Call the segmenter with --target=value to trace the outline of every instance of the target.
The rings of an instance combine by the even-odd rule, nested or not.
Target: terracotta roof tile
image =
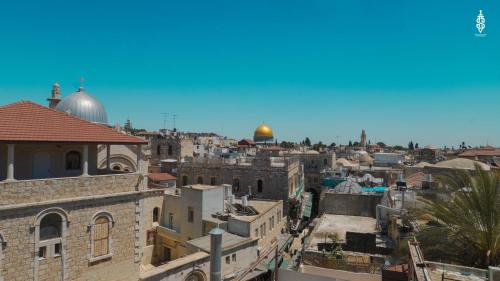
[[[148,178],[153,181],[161,181],[172,180],[176,180],[176,177],[168,173],[149,173]]]
[[[57,142],[115,144],[148,144],[145,140],[117,132],[107,126],[93,123],[87,121],[62,112],[51,109],[29,101],[20,101],[0,107],[0,142]]]

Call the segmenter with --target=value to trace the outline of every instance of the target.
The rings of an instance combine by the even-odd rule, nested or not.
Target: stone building
[[[265,250],[280,236],[285,226],[285,220],[282,211],[282,200],[259,200],[235,199],[231,192],[231,186],[212,185],[188,185],[181,188],[171,188],[166,190],[164,204],[156,229],[155,247],[152,262],[141,274],[141,280],[173,280],[163,273],[174,269],[167,265],[175,264],[179,271],[186,265],[190,266],[195,262],[197,268],[201,269],[197,280],[207,280],[208,273],[206,264],[208,259],[206,255],[200,255],[200,251],[210,254],[210,232],[216,228],[224,230],[222,237],[222,274],[225,280],[238,275],[250,266],[258,257],[261,249]],[[259,272],[264,275],[268,270]]]
[[[183,158],[188,157],[193,157],[193,140],[185,135],[180,134],[176,132],[170,132],[169,134],[163,135],[158,135],[150,140],[151,156],[151,166],[159,166],[161,160],[171,159],[179,161]]]
[[[10,281],[45,280],[139,280],[140,263],[148,263],[150,247],[147,243],[147,231],[153,227],[155,208],[162,208],[163,190],[147,189],[147,162],[140,147],[147,144],[144,140],[119,133],[100,123],[106,122],[106,116],[102,106],[95,106],[94,100],[91,107],[81,111],[76,110],[81,102],[88,104],[90,95],[80,91],[59,101],[54,110],[28,101],[18,102],[0,107],[0,160],[0,213],[0,280]],[[112,146],[136,146],[138,153],[132,161],[134,172],[114,171],[108,156],[104,169],[98,166],[99,147],[104,147],[109,157]]]
[[[250,158],[200,158],[202,157],[187,159],[185,162],[179,163],[177,177],[177,186],[182,186],[196,184],[206,184],[213,185],[228,184],[233,187],[233,193],[237,196],[250,195],[254,198],[262,199],[283,200],[284,215],[297,206],[301,204],[301,194],[304,190],[304,170],[298,159],[289,157],[270,157],[265,154],[259,154],[258,156]]]
[[[331,151],[324,152],[320,152],[313,150],[308,150],[306,151],[291,151],[287,154],[296,158],[301,162],[304,168],[305,186],[305,191],[321,192],[321,185],[320,181],[322,172],[326,170],[334,170],[336,167],[336,156],[335,152]]]

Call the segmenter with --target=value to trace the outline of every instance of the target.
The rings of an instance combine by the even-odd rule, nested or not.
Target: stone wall
[[[36,218],[39,213],[54,206],[35,207],[11,210],[5,210],[0,213],[0,232],[4,234],[7,245],[4,250],[4,258],[0,266],[0,270],[5,280],[17,281],[35,280],[35,272],[38,280],[54,280],[52,274],[64,274],[64,280],[138,280],[138,267],[134,260],[136,248],[135,226],[136,196],[125,196],[91,201],[85,201],[59,204],[56,206],[64,211],[67,215],[68,222],[62,236],[62,252],[60,257],[49,257],[39,260],[38,255],[38,250],[36,246],[35,225]],[[109,212],[112,216],[114,223],[110,229],[111,249],[112,256],[107,259],[94,263],[90,262],[91,243],[89,226],[95,214],[102,211]]]
[[[364,216],[376,218],[376,207],[381,201],[384,195],[370,194],[357,194],[343,193],[325,192],[322,197],[320,204],[320,213],[339,215]]]
[[[226,164],[220,161],[186,162],[180,164],[178,169],[177,186],[183,186],[183,179],[187,179],[187,184],[189,185],[198,183],[198,178],[201,177],[204,184],[212,184],[217,185],[226,184],[233,185],[233,193],[237,196],[247,195],[251,191],[252,195],[256,198],[279,200],[283,200],[284,214],[287,214],[289,207],[289,197],[293,195],[299,186],[303,185],[303,171],[302,167],[298,161],[285,161],[285,165],[279,166],[273,166],[271,162],[264,159],[260,159],[250,163]],[[262,180],[262,189],[259,193],[258,186],[258,180]],[[239,182],[239,188],[234,186],[236,178]]]
[[[137,174],[120,174],[116,175],[88,176],[62,178],[55,178],[39,180],[30,180],[7,182],[0,182],[0,206],[19,204],[32,203],[77,197],[102,195],[123,192],[129,192],[139,190],[139,186],[145,184],[142,176]]]

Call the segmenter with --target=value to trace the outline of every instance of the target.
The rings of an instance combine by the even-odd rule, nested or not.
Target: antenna
[[[176,127],[176,116],[177,118],[178,114],[172,114],[173,122],[173,128],[175,131]]]
[[[169,113],[161,113],[162,116],[163,114],[163,128],[165,132],[166,130],[166,125],[168,114]]]
[[[165,112],[160,114],[163,115],[163,128],[166,132],[167,121],[169,117],[171,117],[173,122],[173,129],[177,128],[176,127],[176,120],[179,115],[180,114],[173,114]]]

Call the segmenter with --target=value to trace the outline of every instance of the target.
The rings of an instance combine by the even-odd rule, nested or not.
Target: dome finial
[[[80,77],[80,85],[78,89],[78,92],[83,92],[84,90],[84,81],[85,81],[84,77]]]

